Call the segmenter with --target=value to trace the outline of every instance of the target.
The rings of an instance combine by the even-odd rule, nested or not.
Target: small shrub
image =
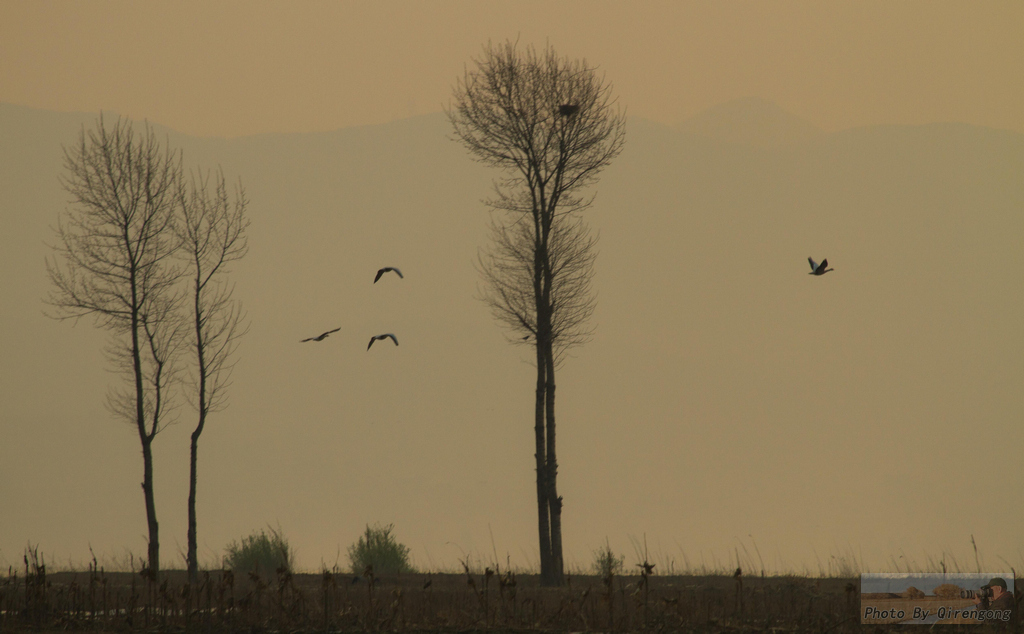
[[[397,542],[392,533],[394,524],[382,527],[378,524],[371,528],[368,524],[364,534],[356,543],[349,547],[348,552],[353,574],[362,575],[367,566],[372,565],[374,574],[390,574],[414,571],[409,562],[409,548]]]
[[[959,598],[962,588],[954,584],[947,583],[939,586],[934,589],[933,592],[935,596],[945,599],[950,599]]]
[[[616,556],[608,544],[594,552],[594,560],[592,565],[592,569],[595,574],[605,578],[610,574],[621,575],[624,569],[625,556]]]
[[[241,543],[233,542],[226,547],[227,554],[224,559],[224,567],[232,570],[239,575],[255,571],[265,580],[273,579],[278,569],[283,567],[290,573],[294,559],[294,552],[280,531],[269,528],[270,534],[263,530],[258,533],[254,532],[241,540]]]
[[[926,593],[916,588],[917,587],[910,586],[901,594],[903,598],[910,599],[920,599],[926,597]]]

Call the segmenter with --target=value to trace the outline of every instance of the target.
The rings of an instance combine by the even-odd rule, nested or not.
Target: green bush
[[[621,575],[623,571],[624,567],[625,556],[616,556],[608,544],[594,551],[594,560],[592,566],[593,573],[606,578],[610,574]]]
[[[371,528],[368,524],[364,534],[356,543],[349,547],[348,552],[353,574],[362,575],[368,565],[372,565],[374,574],[389,574],[407,572],[414,572],[409,562],[409,548],[397,542],[392,534],[393,525],[382,527],[378,524]]]
[[[241,540],[241,543],[233,542],[226,547],[227,554],[224,559],[224,567],[232,570],[239,575],[255,571],[265,580],[274,578],[278,569],[282,567],[291,573],[294,559],[294,552],[280,531],[269,527],[270,535],[263,529],[258,533],[254,532]]]

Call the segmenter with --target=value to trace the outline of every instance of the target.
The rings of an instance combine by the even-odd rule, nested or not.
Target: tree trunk
[[[546,379],[546,393],[547,469],[548,500],[550,512],[552,570],[551,579],[554,585],[562,585],[564,571],[562,550],[561,517],[562,499],[557,492],[557,465],[555,437],[556,432],[555,423],[555,389],[553,351],[553,343],[549,337],[545,347]]]
[[[554,376],[553,351],[553,312],[551,293],[553,283],[550,258],[549,243],[555,201],[547,200],[542,189],[540,199],[541,208],[551,205],[552,212],[542,213],[536,226],[540,231],[536,252],[536,284],[538,368],[544,366],[544,414],[546,438],[545,475],[545,495],[550,525],[550,564],[546,573],[542,573],[542,584],[549,586],[561,586],[563,582],[563,571],[560,516],[561,500],[557,494],[557,463],[555,451]]]
[[[197,580],[198,575],[197,550],[196,490],[197,486],[197,459],[198,441],[201,429],[197,429],[191,436],[190,475],[190,486],[188,502],[188,528],[187,533],[188,547],[187,558],[188,576],[190,583],[194,584]]]
[[[538,518],[541,576],[542,582],[549,573],[551,566],[551,549],[549,519],[549,507],[547,497],[547,488],[544,414],[546,366],[543,362],[543,356],[538,343],[537,348],[537,380],[535,410],[535,425],[537,488]]]
[[[193,313],[195,321],[196,348],[199,384],[198,389],[198,424],[191,436],[190,459],[190,486],[188,502],[187,559],[188,576],[190,583],[195,583],[198,577],[197,544],[196,494],[197,484],[197,463],[198,441],[204,428],[206,415],[209,408],[207,401],[207,372],[205,352],[207,343],[203,335],[203,314],[200,301],[202,288],[200,267],[198,256],[196,262],[196,279],[193,300]]]
[[[155,582],[159,575],[159,550],[158,525],[156,517],[153,478],[153,459],[151,445],[156,429],[153,434],[147,433],[144,400],[143,376],[139,335],[140,324],[138,292],[136,272],[133,268],[130,275],[131,293],[133,308],[131,318],[132,351],[136,393],[136,421],[140,437],[144,461],[144,479],[142,485],[145,501],[149,536],[148,549],[148,566],[151,577]]]
[[[148,555],[148,565],[152,581],[158,581],[160,566],[159,559],[158,525],[156,516],[153,480],[153,460],[151,448],[152,436],[143,439],[144,475],[144,480],[142,487],[144,491],[149,534]]]

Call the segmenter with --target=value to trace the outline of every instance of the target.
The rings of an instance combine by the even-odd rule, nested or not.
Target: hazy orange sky
[[[957,121],[1024,131],[1024,4],[1017,1],[691,2],[206,2],[4,2],[0,2],[0,101],[62,111],[114,110],[138,119],[147,118],[192,135],[234,136],[270,132],[307,132],[378,123],[440,110],[449,99],[452,82],[488,39],[518,38],[525,43],[551,42],[562,54],[583,57],[605,71],[630,114],[672,124],[715,104],[746,96],[764,97],[826,130],[881,123],[908,124]]]
[[[512,348],[475,294],[480,281],[472,263],[486,238],[490,172],[453,141],[442,111],[455,83],[487,41],[545,45],[599,67],[628,115],[626,147],[599,182],[587,219],[598,234],[596,336],[559,370],[559,460],[567,561],[585,568],[601,543],[633,559],[639,539],[649,536],[660,567],[761,561],[773,570],[822,571],[851,556],[877,571],[908,557],[974,562],[972,538],[989,562],[1022,565],[1021,450],[1024,236],[1024,1],[894,0],[743,2],[0,2],[0,440],[0,566],[19,563],[28,540],[64,562],[145,552],[139,438],[104,411],[103,332],[44,317],[49,230],[68,202],[59,182],[62,149],[100,110],[168,126],[189,167],[220,165],[251,194],[251,251],[237,269],[238,295],[251,316],[228,407],[204,433],[200,459],[200,563],[217,566],[226,544],[270,523],[292,538],[304,570],[335,562],[369,522],[393,522],[419,565],[457,568],[460,557],[536,562],[531,372],[524,348]],[[157,504],[165,565],[178,565],[185,538],[188,414],[157,439]],[[748,126],[764,138],[798,132],[807,142],[768,148],[743,141]],[[368,335],[394,330],[403,344],[365,351]],[[808,276],[807,256],[827,257],[836,271],[821,279]],[[748,113],[779,116],[781,131],[745,125]],[[370,280],[384,264],[402,267],[405,279]],[[318,347],[300,340],[340,325],[344,328]],[[341,132],[242,139],[248,134]],[[1006,472],[994,485],[987,479],[994,465]],[[668,129],[704,112],[683,131]]]

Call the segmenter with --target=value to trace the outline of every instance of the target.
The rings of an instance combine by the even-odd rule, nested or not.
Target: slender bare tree
[[[242,325],[244,318],[241,305],[231,298],[234,288],[224,281],[230,263],[244,257],[249,248],[246,232],[250,222],[246,215],[247,198],[241,183],[237,185],[233,201],[229,200],[223,172],[218,171],[211,185],[211,173],[194,175],[189,188],[182,186],[178,201],[181,219],[178,225],[184,254],[187,259],[191,291],[191,327],[190,346],[194,353],[195,365],[189,365],[189,388],[185,391],[200,418],[191,436],[188,485],[188,552],[186,556],[189,581],[196,582],[199,572],[196,512],[196,494],[199,441],[209,415],[226,407],[226,389],[233,363],[231,357],[246,329]]]
[[[549,45],[541,54],[529,47],[521,51],[512,43],[486,46],[473,71],[467,70],[454,89],[454,103],[447,111],[457,139],[481,162],[502,169],[502,177],[494,183],[496,196],[486,203],[504,213],[504,221],[494,225],[495,247],[481,258],[481,268],[490,289],[484,296],[498,319],[520,334],[519,341],[532,340],[536,354],[535,432],[539,538],[542,583],[560,586],[563,576],[561,525],[562,497],[557,494],[557,463],[555,447],[555,372],[562,351],[585,341],[590,333],[584,326],[594,307],[589,291],[594,254],[593,241],[578,216],[593,202],[580,194],[621,151],[625,136],[625,114],[616,107],[610,88],[585,61],[559,57]]]
[[[230,264],[244,257],[248,248],[246,233],[249,222],[246,216],[247,199],[240,183],[236,186],[233,201],[229,197],[223,173],[219,170],[214,178],[210,173],[194,175],[189,189],[182,185],[179,195],[180,220],[178,228],[184,254],[188,261],[188,275],[191,281],[191,348],[194,354],[194,363],[189,366],[190,387],[186,392],[198,415],[198,422],[191,436],[187,566],[190,580],[195,583],[198,573],[196,500],[198,443],[209,414],[226,407],[226,392],[233,363],[232,358],[239,339],[247,330],[242,324],[244,317],[240,306],[232,297],[234,287],[225,280]]]
[[[149,533],[147,569],[155,581],[159,573],[159,538],[154,496],[152,441],[164,426],[168,405],[167,392],[174,375],[174,353],[179,343],[181,320],[176,317],[182,296],[174,290],[182,272],[172,258],[179,246],[174,210],[181,174],[180,153],[162,149],[149,125],[138,135],[129,121],[120,119],[109,130],[101,115],[94,130],[81,132],[78,143],[65,151],[63,186],[71,196],[71,207],[59,216],[54,259],[47,259],[47,268],[53,287],[48,298],[54,319],[75,319],[92,315],[100,326],[113,332],[107,355],[115,370],[125,375],[127,385],[112,390],[107,399],[110,410],[135,426],[141,442],[144,464],[143,487]]]

